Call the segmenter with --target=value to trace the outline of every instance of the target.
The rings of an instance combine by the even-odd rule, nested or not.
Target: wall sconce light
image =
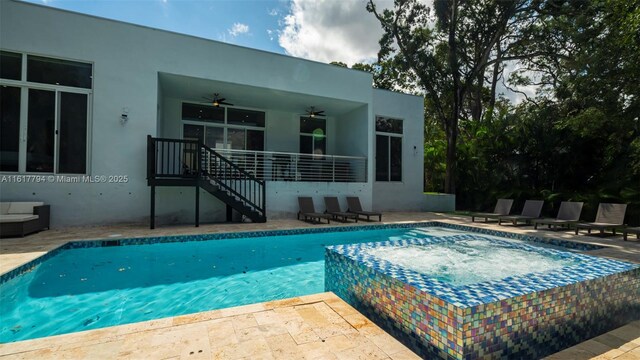
[[[126,122],[127,122],[129,118],[128,117],[129,110],[127,107],[123,107],[125,108],[122,108],[122,112],[120,116],[120,121],[123,126]]]

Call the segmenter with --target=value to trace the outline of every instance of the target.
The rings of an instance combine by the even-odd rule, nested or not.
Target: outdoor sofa
[[[0,237],[14,237],[18,236],[23,237],[28,234],[50,228],[50,206],[46,205],[42,202],[0,202]]]

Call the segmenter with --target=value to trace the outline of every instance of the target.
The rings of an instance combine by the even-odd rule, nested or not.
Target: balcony
[[[367,158],[347,156],[302,154],[298,153],[220,149],[214,150],[260,180],[274,181],[323,182],[367,182]]]

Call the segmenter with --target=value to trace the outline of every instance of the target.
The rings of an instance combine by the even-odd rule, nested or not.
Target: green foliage
[[[425,95],[425,191],[436,192],[445,190],[445,172],[453,159],[458,209],[479,209],[491,207],[497,198],[509,197],[517,200],[516,209],[527,199],[543,199],[547,204],[544,214],[555,217],[560,202],[565,200],[584,201],[583,220],[593,220],[599,202],[628,203],[627,223],[640,226],[640,1],[636,0],[515,0],[511,1],[475,0],[435,0],[433,10],[416,0],[395,0],[393,9],[376,12],[375,3],[370,0],[366,8],[377,17],[384,31],[378,63],[370,65],[359,64],[357,68],[374,73],[374,85],[390,89],[411,90]],[[518,105],[496,96],[496,85],[507,63],[519,65],[506,81],[511,86],[530,86],[537,90]],[[451,158],[447,152],[452,142],[456,157]]]

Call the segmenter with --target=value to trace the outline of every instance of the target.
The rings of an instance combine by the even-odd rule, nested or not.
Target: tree
[[[444,130],[447,142],[446,159],[445,192],[456,193],[456,150],[461,116],[468,108],[471,115],[469,120],[479,122],[482,118],[484,102],[495,106],[496,84],[504,62],[525,59],[531,59],[547,54],[562,54],[560,42],[547,43],[545,49],[521,46],[530,42],[540,30],[539,26],[548,16],[545,10],[546,3],[542,1],[519,0],[507,1],[464,0],[445,0],[435,1],[435,12],[417,0],[396,0],[394,8],[379,12],[373,0],[369,0],[366,7],[379,21],[384,31],[380,44],[379,61],[391,61],[415,76],[418,85],[433,106],[430,112],[438,119]],[[485,96],[485,78],[488,72],[493,72],[490,96]]]

